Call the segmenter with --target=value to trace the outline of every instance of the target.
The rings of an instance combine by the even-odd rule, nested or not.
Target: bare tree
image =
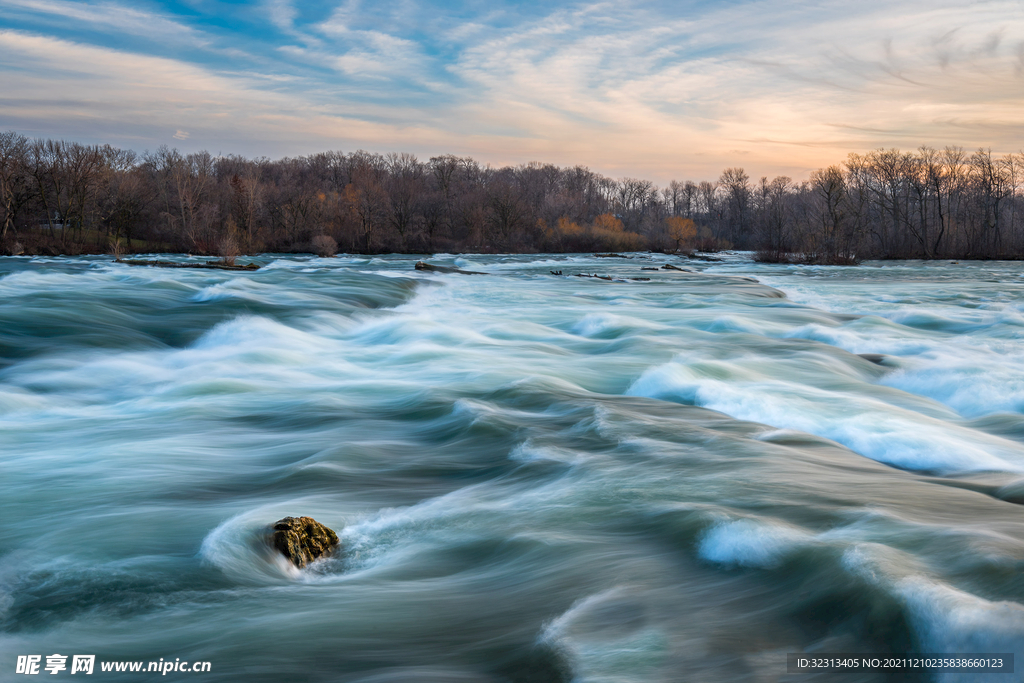
[[[387,198],[387,216],[390,224],[399,235],[400,241],[400,249],[405,250],[407,235],[414,220],[415,201],[420,194],[423,168],[414,155],[393,153],[386,156],[387,180],[386,190]]]
[[[99,203],[101,217],[111,240],[119,243],[122,238],[126,241],[128,249],[131,250],[134,226],[153,199],[152,194],[142,169],[137,162],[138,157],[134,152],[106,146],[102,149],[104,164],[101,175]]]
[[[510,173],[503,176],[495,177],[488,183],[487,192],[489,213],[488,222],[491,227],[499,248],[506,250],[512,250],[517,239],[519,230],[523,227],[526,211],[526,206],[522,196],[522,191]]]
[[[27,157],[30,142],[23,136],[9,131],[0,133],[0,212],[0,242],[5,239],[9,231],[16,231],[15,220],[20,210],[30,198],[29,175]]]
[[[283,250],[309,249],[316,237],[328,252],[329,238],[359,252],[392,249],[505,250],[627,248],[753,248],[766,260],[801,258],[837,263],[857,258],[1020,257],[1024,242],[1024,155],[996,155],[987,149],[969,155],[959,148],[875,151],[850,155],[843,165],[818,169],[807,182],[763,178],[753,185],[743,168],[727,168],[716,181],[673,181],[662,190],[643,178],[608,179],[582,166],[563,168],[537,162],[502,168],[483,167],[471,158],[443,155],[422,164],[412,155],[328,152],[278,161],[182,153],[164,148],[140,158],[130,151],[52,140],[31,140],[11,132],[0,134],[0,241],[13,231],[33,249],[59,239],[64,248],[95,249],[103,236],[112,241],[143,239],[206,253],[272,247]]]

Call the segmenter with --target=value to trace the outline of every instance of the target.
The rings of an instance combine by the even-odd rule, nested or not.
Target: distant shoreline
[[[641,178],[609,178],[584,167],[533,163],[494,168],[467,157],[441,155],[422,161],[410,154],[331,151],[274,161],[163,148],[141,156],[129,150],[58,140],[30,139],[10,131],[0,134],[0,253],[192,253],[230,258],[245,253],[434,253],[532,253],[752,251],[760,262],[807,262],[835,266],[876,259],[1024,259],[1024,154],[995,155],[989,150],[966,151],[960,147],[875,150],[816,171],[804,182],[785,177],[754,179],[741,168],[726,168],[716,180],[672,181],[664,188]]]
[[[975,256],[920,258],[879,258],[857,259],[848,263],[819,263],[801,258],[799,254],[793,254],[789,260],[773,261],[759,260],[755,252],[731,250],[719,252],[676,253],[651,250],[625,253],[617,256],[626,260],[641,255],[656,257],[673,257],[688,262],[711,263],[724,261],[718,255],[749,254],[751,262],[799,265],[855,266],[865,262],[919,261],[924,262],[1017,262],[1024,261],[1024,255],[1002,256]],[[31,251],[27,250],[17,254],[1,253],[0,257],[24,257],[73,258],[81,256],[106,256],[129,265],[156,265],[155,262],[142,262],[132,256],[185,256],[208,260],[192,267],[206,267],[244,271],[257,269],[241,266],[225,265],[217,254],[200,254],[178,251],[138,251],[116,255],[100,249],[92,250],[77,250],[73,253],[65,253],[51,246]],[[610,254],[597,254],[589,252],[548,252],[526,251],[516,252],[488,251],[433,252],[411,251],[403,252],[387,251],[361,252],[354,251],[335,254],[326,258],[343,257],[403,256],[421,259],[431,259],[438,253],[471,256],[497,256],[501,255],[520,256],[538,255],[585,256],[609,258]],[[310,251],[289,252],[262,252],[238,254],[235,258],[241,260],[257,258],[299,256],[324,258]],[[181,264],[175,267],[189,267],[189,264]]]

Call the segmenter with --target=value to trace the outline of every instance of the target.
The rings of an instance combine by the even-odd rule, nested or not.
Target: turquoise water
[[[161,675],[167,681],[723,681],[931,680],[867,674],[786,675],[786,652],[1024,652],[1024,283],[1019,264],[886,262],[847,268],[756,265],[741,253],[714,264],[639,253],[629,260],[556,255],[435,257],[430,262],[490,273],[477,276],[416,272],[410,257],[260,257],[263,269],[251,273],[129,267],[104,258],[0,258],[0,680],[14,679],[17,655],[95,654],[98,660],[209,660],[209,673]],[[286,515],[309,515],[337,530],[344,548],[338,556],[299,572],[265,550],[265,526]],[[156,673],[100,673],[95,680],[153,680]],[[975,681],[976,675],[947,673],[934,680]],[[695,272],[643,270],[669,262]],[[615,281],[570,276],[576,273],[612,275]],[[986,673],[984,681],[1020,680]]]

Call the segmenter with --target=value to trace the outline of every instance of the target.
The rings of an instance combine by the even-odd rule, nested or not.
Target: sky
[[[813,169],[843,161],[848,154],[879,148],[958,145],[1004,153],[1024,149],[1024,2],[1018,0],[965,1],[835,0],[540,2],[401,0],[394,2],[191,0],[172,2],[140,1],[0,0],[0,129],[148,151],[166,145],[183,150],[275,158],[332,150],[467,155],[494,166],[534,161],[586,166],[612,177],[643,177],[663,184],[672,179],[715,179],[725,167],[743,167],[753,177],[783,174],[802,181]]]

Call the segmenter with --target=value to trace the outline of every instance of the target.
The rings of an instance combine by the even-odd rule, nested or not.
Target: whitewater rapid
[[[443,274],[413,270],[413,256],[261,256],[255,273],[132,267],[104,258],[0,258],[0,681],[12,677],[17,655],[96,654],[98,660],[186,659],[212,662],[211,672],[178,676],[213,681],[548,681],[555,682],[848,680],[834,673],[786,675],[787,652],[1015,653],[1024,665],[1024,280],[1016,263],[876,262],[850,268],[754,264],[747,253],[708,263],[650,253],[617,259],[581,255],[433,256],[429,262],[488,274]],[[286,515],[309,515],[339,531],[343,551],[300,572],[266,550],[265,526]],[[977,680],[964,672],[902,679],[861,672],[849,680]],[[97,673],[97,680],[152,680],[153,674]],[[984,674],[984,681],[1019,680],[1019,675]],[[642,270],[669,264],[690,270]]]

